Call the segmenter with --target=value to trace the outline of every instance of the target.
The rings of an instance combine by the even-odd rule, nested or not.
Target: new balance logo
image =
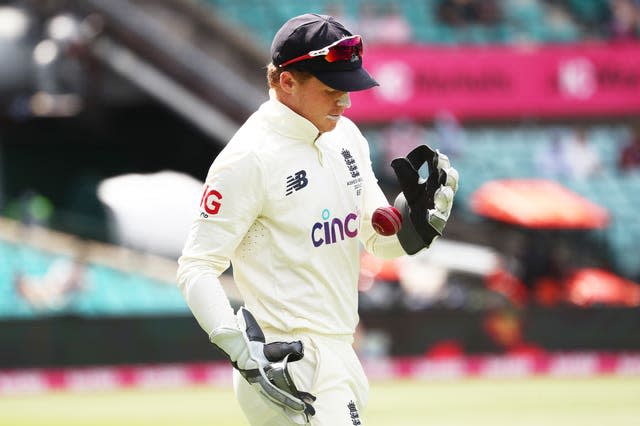
[[[301,170],[292,175],[287,177],[286,184],[286,196],[291,195],[295,191],[297,191],[307,186],[308,180],[306,176],[306,170]]]

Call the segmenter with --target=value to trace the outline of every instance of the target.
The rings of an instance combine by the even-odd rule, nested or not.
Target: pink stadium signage
[[[640,377],[640,352],[619,353],[576,352],[572,353],[548,353],[463,356],[444,358],[386,358],[365,360],[363,365],[369,377],[374,380],[391,379],[453,379],[467,377],[514,378],[544,375],[555,377],[590,377],[600,375],[612,375],[630,377]],[[174,388],[195,385],[207,385],[230,386],[232,381],[231,369],[227,361],[201,364],[177,364],[110,366],[79,368],[0,370],[0,396],[39,393],[62,390],[83,392],[92,391],[108,391],[125,388]]]
[[[365,66],[382,85],[371,90],[352,93],[353,105],[346,115],[361,122],[387,121],[396,118],[431,119],[440,111],[447,110],[461,119],[505,119],[527,117],[553,118],[558,117],[620,116],[640,113],[640,43],[594,44],[539,46],[470,47],[439,47],[417,46],[390,47],[376,46],[366,49]]]

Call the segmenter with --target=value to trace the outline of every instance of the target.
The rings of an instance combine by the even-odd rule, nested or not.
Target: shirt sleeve
[[[227,153],[223,151],[213,164],[208,174],[199,202],[199,213],[193,222],[179,262],[182,269],[204,269],[219,275],[229,267],[231,256],[258,215],[262,208],[265,193],[261,165],[254,152]]]
[[[230,265],[231,256],[262,209],[264,193],[263,175],[261,165],[254,153],[229,153],[224,151],[216,159],[209,172],[200,198],[198,215],[194,220],[178,263],[177,281],[180,289],[194,315],[204,330],[208,333],[221,326],[233,324],[235,320],[228,299],[223,291],[218,278]]]
[[[365,164],[362,168],[364,205],[360,238],[367,251],[378,257],[385,258],[393,258],[402,256],[406,254],[396,236],[383,236],[375,232],[371,222],[371,218],[376,208],[387,206],[390,204],[379,185],[372,168],[368,143],[362,134],[358,132],[358,136],[360,149]]]

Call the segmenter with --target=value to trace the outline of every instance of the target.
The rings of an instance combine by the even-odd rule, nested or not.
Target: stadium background
[[[266,97],[264,70],[273,33],[287,18],[304,12],[332,13],[365,37],[365,64],[382,84],[380,89],[352,95],[354,107],[346,114],[357,122],[370,142],[374,167],[391,201],[398,191],[387,164],[421,142],[448,152],[461,175],[461,186],[445,236],[431,250],[415,258],[384,262],[363,253],[357,347],[375,387],[371,420],[389,424],[427,424],[430,411],[437,424],[465,424],[454,405],[479,410],[479,393],[487,397],[483,419],[488,424],[514,424],[509,415],[523,415],[535,424],[588,424],[606,418],[628,425],[638,418],[640,359],[640,220],[640,160],[621,162],[624,150],[640,137],[640,5],[634,0],[433,0],[316,2],[251,0],[28,0],[0,2],[0,361],[1,424],[57,424],[33,413],[62,410],[60,423],[83,424],[81,401],[101,412],[106,404],[136,405],[141,392],[170,391],[192,402],[228,401],[229,372],[195,323],[174,284],[175,264],[208,167],[233,132]],[[163,424],[163,414],[136,415],[122,407],[129,419],[105,416],[104,424]],[[239,424],[239,416],[224,421],[188,405],[203,417],[190,419],[192,424]],[[222,280],[237,305],[241,303],[228,274]],[[552,396],[547,405],[527,404],[543,394]],[[149,409],[167,403],[150,397]]]

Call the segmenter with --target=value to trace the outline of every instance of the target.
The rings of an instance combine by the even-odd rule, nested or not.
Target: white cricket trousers
[[[304,347],[304,359],[288,364],[295,384],[299,390],[309,392],[317,397],[314,406],[316,414],[310,418],[309,426],[356,426],[365,425],[360,412],[366,405],[369,394],[369,385],[359,360],[352,346],[352,338],[348,336],[333,336],[305,334],[283,334],[265,328],[266,342],[302,340]],[[268,400],[253,387],[234,369],[233,381],[235,393],[241,407],[251,426],[287,426],[296,424],[287,415],[284,410]]]

